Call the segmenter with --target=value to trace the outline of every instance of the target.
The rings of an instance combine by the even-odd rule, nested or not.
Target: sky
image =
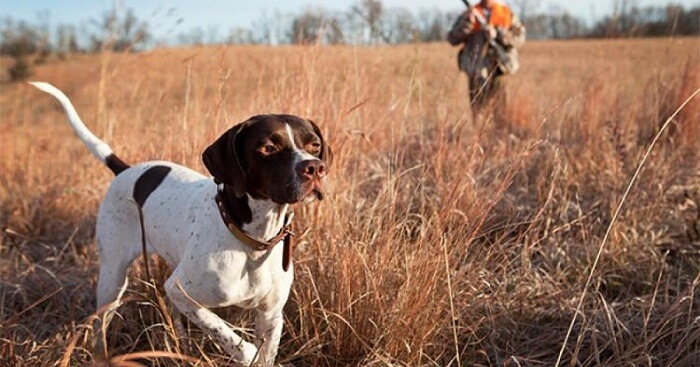
[[[139,18],[147,20],[154,34],[158,37],[168,38],[196,27],[204,29],[216,28],[218,32],[225,33],[235,27],[252,28],[253,22],[266,13],[269,18],[275,14],[296,13],[308,7],[321,7],[329,11],[347,9],[360,0],[331,0],[321,1],[299,0],[196,0],[173,0],[167,1],[139,0],[0,0],[0,19],[6,16],[36,22],[38,13],[48,11],[50,24],[68,23],[78,25],[98,16],[115,4],[121,9],[133,8]],[[538,9],[544,11],[556,8],[567,11],[587,21],[611,13],[615,0],[536,0],[540,4]],[[386,8],[404,7],[415,12],[421,9],[460,10],[463,6],[460,0],[425,0],[421,1],[391,0],[381,0]],[[641,6],[653,5],[660,6],[675,3],[688,7],[700,5],[700,0],[632,0],[631,3]]]

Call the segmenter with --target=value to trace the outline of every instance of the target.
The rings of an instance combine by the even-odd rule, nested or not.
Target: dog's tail
[[[91,152],[101,161],[116,175],[129,168],[130,166],[115,155],[112,149],[106,143],[95,136],[86,126],[81,119],[68,97],[61,91],[49,83],[41,82],[28,82],[33,86],[53,96],[61,103],[67,115],[70,125],[75,133],[84,143]]]

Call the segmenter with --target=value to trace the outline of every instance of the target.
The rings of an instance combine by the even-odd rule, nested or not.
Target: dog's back
[[[190,235],[179,233],[196,220],[196,213],[201,213],[204,206],[209,206],[211,211],[216,209],[213,200],[216,188],[212,180],[188,168],[167,161],[151,161],[136,165],[120,173],[112,182],[100,207],[97,219],[97,234],[100,257],[122,256],[133,259],[142,251],[139,216],[138,209],[142,209],[144,229],[149,252],[158,252],[173,268],[179,263]],[[162,231],[163,228],[173,228],[173,231]],[[108,237],[112,243],[104,243]]]

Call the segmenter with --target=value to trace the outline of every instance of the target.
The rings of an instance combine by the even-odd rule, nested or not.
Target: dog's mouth
[[[311,180],[304,184],[301,197],[301,201],[309,202],[315,199],[320,201],[324,199],[325,197],[323,184],[318,180]]]
[[[314,179],[303,182],[297,182],[286,185],[288,187],[288,191],[269,196],[274,201],[278,203],[292,204],[301,203],[309,203],[318,200],[320,201],[327,197],[324,179]]]
[[[313,189],[312,192],[313,195],[315,195],[317,200],[323,200],[324,196],[324,194],[321,190],[315,189]]]

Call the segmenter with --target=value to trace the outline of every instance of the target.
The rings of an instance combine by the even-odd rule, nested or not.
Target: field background
[[[472,118],[465,77],[456,70],[456,49],[443,44],[378,47],[253,46],[165,49],[136,54],[80,55],[38,66],[33,79],[51,82],[69,95],[89,127],[129,163],[165,158],[205,173],[199,155],[226,128],[258,113],[289,113],[311,118],[322,127],[336,155],[331,170],[332,194],[323,202],[297,208],[297,223],[308,231],[296,253],[296,279],[288,305],[279,361],[296,366],[552,366],[556,361],[607,228],[641,157],[664,122],[700,85],[700,38],[645,40],[530,42],[521,52],[522,70],[507,80],[507,105],[485,108]],[[99,354],[91,350],[94,292],[98,267],[93,229],[97,207],[112,177],[72,133],[58,102],[27,85],[2,83],[0,95],[0,366],[92,365]],[[562,366],[700,366],[700,96],[681,110],[655,147],[630,194],[604,248],[562,356]],[[192,325],[188,336],[173,333],[166,308],[141,280],[143,265],[138,259],[132,268],[130,289],[108,333],[111,357],[149,350],[177,352],[197,358],[198,364],[170,358],[151,359],[146,365],[224,365],[227,357]],[[245,311],[220,310],[234,326],[251,325]],[[168,270],[153,257],[161,284]]]

